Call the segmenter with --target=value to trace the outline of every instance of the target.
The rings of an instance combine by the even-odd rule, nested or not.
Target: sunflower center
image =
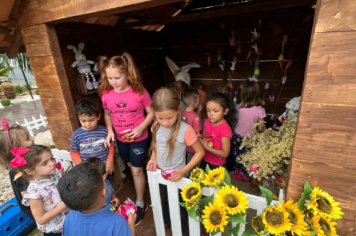
[[[221,213],[218,211],[213,211],[210,215],[209,220],[210,218],[211,223],[215,225],[219,225],[221,223],[222,217]]]
[[[200,176],[200,171],[196,171],[193,175],[194,178],[199,178]]]
[[[288,219],[289,217],[290,222],[294,225],[297,221],[297,218],[293,211],[289,209],[286,209],[286,210],[289,214]]]
[[[272,225],[276,225],[275,226],[283,224],[284,220],[283,214],[281,212],[273,210],[273,212],[267,212],[266,217],[268,223]]]
[[[254,227],[254,228],[257,232],[261,232],[265,229],[265,225],[263,224],[262,217],[260,216],[258,216],[254,218],[253,217],[252,224]]]
[[[188,199],[190,199],[198,193],[198,189],[194,188],[190,188],[189,190],[188,188],[187,194],[186,194]]]
[[[321,227],[321,229],[325,232],[323,233],[327,236],[331,234],[331,230],[329,225],[328,222],[327,222],[323,219],[321,218],[319,221],[319,223]]]
[[[237,207],[238,206],[238,202],[236,198],[233,194],[229,194],[225,196],[225,204],[229,206],[231,208]]]
[[[328,200],[324,197],[320,196],[320,198],[316,201],[318,205],[318,209],[328,214],[330,214],[332,211],[332,206]]]
[[[212,181],[213,182],[218,179],[219,175],[220,174],[215,174],[214,176],[213,174]]]

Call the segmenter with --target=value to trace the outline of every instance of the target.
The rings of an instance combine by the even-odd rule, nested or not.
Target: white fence
[[[52,154],[56,161],[56,162],[60,162],[65,171],[67,171],[71,169],[74,164],[72,161],[70,154],[67,150],[51,149]]]
[[[178,189],[182,189],[188,184],[192,182],[191,180],[186,178],[182,178],[179,182],[172,182],[164,179],[161,175],[161,171],[158,170],[154,172],[148,171],[148,179],[150,191],[155,225],[157,236],[165,236],[165,229],[163,219],[162,209],[159,188],[159,184],[167,185],[169,204],[170,215],[171,221],[171,227],[173,236],[182,236],[181,225],[181,221],[179,205]],[[266,207],[267,203],[265,198],[247,194],[246,195],[249,201],[248,208],[257,210],[257,215],[261,214]],[[200,235],[200,223],[194,220],[189,217],[189,231],[190,235]],[[217,190],[210,188],[204,188],[201,193],[205,196],[209,196],[217,192]],[[282,200],[283,196],[283,192],[281,189],[279,201],[272,201],[272,205],[278,205]],[[240,227],[239,236],[245,231],[245,225],[241,223]],[[218,236],[222,236],[219,232]]]
[[[28,121],[27,119],[24,119],[24,123],[18,123],[20,122],[16,121],[16,124],[18,124],[27,128],[31,136],[34,136],[33,130],[37,130],[41,128],[39,127],[46,127],[48,125],[47,118],[41,114],[40,113],[40,117],[41,118],[37,119],[33,116],[32,117],[32,121]]]

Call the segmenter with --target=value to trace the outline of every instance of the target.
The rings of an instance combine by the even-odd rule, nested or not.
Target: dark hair
[[[186,106],[189,106],[190,103],[197,101],[198,98],[199,100],[199,94],[197,90],[195,89],[186,89],[182,94],[182,100]]]
[[[100,114],[100,110],[99,106],[97,102],[88,98],[84,98],[77,103],[75,107],[75,111],[78,116],[81,115],[90,116],[94,114],[97,116],[101,115]]]
[[[218,92],[214,92],[207,95],[206,103],[210,101],[213,101],[219,104],[223,107],[224,111],[225,109],[229,109],[228,113],[224,116],[225,119],[231,128],[233,130],[234,130],[237,122],[236,119],[236,109],[231,98],[226,94],[225,94]]]
[[[102,176],[97,167],[92,163],[84,162],[75,166],[64,175],[60,180],[57,186],[60,196],[62,200],[70,209],[79,211],[88,210],[93,208],[97,202],[100,196],[101,192],[104,188],[104,182]]]
[[[190,86],[186,83],[182,81],[176,81],[168,87],[170,87],[170,88],[174,90],[179,94],[180,98],[181,98],[181,96],[184,90],[188,89],[189,87]]]
[[[103,161],[98,158],[92,157],[93,158],[89,158],[84,161],[86,162],[93,163],[98,169],[102,176],[103,175],[106,173],[106,169],[105,164]]]
[[[245,108],[249,108],[255,106],[260,106],[262,103],[260,96],[260,92],[258,83],[254,81],[251,81],[247,79],[242,85],[241,94],[241,102],[240,107]]]
[[[31,170],[35,169],[36,165],[40,163],[41,161],[41,155],[45,152],[51,152],[51,151],[48,147],[41,145],[32,145],[26,148],[30,149],[29,150],[25,155],[24,153],[23,157],[27,162],[27,164],[23,166],[17,167],[17,171],[18,169],[21,173],[22,171],[22,176],[26,182],[27,181],[31,178],[31,175],[28,174],[26,170]]]

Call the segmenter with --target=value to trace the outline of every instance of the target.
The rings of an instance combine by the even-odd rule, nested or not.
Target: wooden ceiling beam
[[[15,28],[12,39],[10,43],[10,45],[6,53],[7,57],[11,59],[15,58],[19,52],[21,46],[23,41],[23,39],[20,27],[18,24],[15,27]]]
[[[9,28],[4,26],[0,26],[0,34],[6,34],[12,32],[12,29]]]
[[[280,1],[270,2],[252,5],[233,7],[225,9],[218,10],[214,10],[203,12],[184,15],[180,15],[173,17],[168,17],[157,19],[147,20],[136,22],[127,23],[123,25],[123,28],[129,28],[148,25],[155,25],[159,24],[164,25],[171,23],[176,23],[180,22],[197,20],[201,19],[205,19],[221,17],[242,14],[266,11],[287,8],[312,5],[316,4],[316,0],[282,0]]]
[[[21,27],[31,26],[46,23],[61,23],[83,18],[87,18],[105,15],[115,14],[139,10],[174,3],[182,0],[107,0],[103,1],[93,0],[80,1],[76,0],[63,0],[59,1],[47,0],[27,0],[22,2],[23,8],[23,12],[19,21]]]

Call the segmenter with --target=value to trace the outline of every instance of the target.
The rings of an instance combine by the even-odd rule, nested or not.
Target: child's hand
[[[134,226],[137,216],[137,214],[135,214],[133,215],[130,211],[128,218],[128,223],[130,226]]]
[[[205,150],[209,150],[210,146],[209,148],[207,140],[203,139],[200,139],[201,142]]]
[[[146,170],[149,171],[156,171],[157,169],[157,161],[154,159],[150,159],[146,167]]]
[[[117,198],[116,197],[112,198],[112,199],[110,203],[116,208],[119,206],[120,202],[121,201]]]
[[[107,161],[106,166],[106,174],[109,175],[113,173],[114,171],[113,162],[111,161]]]
[[[105,148],[109,148],[111,144],[111,142],[114,142],[115,140],[115,136],[114,132],[110,131],[112,132],[108,132],[108,134],[104,143]]]
[[[177,169],[177,174],[174,175],[168,178],[170,179],[167,179],[173,182],[177,182],[183,178],[186,173],[181,169]]]
[[[197,112],[198,114],[201,113],[201,112],[203,108],[201,104],[198,106]]]
[[[60,170],[61,175],[64,176],[65,172],[64,168],[62,167]]]
[[[135,128],[134,128],[131,133],[128,134],[128,137],[131,138],[138,138],[143,134],[141,133],[145,130],[139,126]]]

